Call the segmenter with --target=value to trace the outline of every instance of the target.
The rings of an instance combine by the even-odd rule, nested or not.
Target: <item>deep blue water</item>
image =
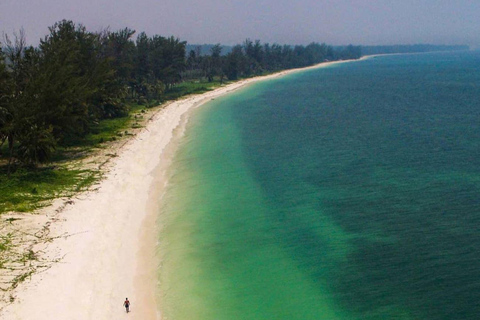
[[[161,311],[170,319],[477,319],[480,310],[480,52],[459,52],[377,57],[293,74],[278,79],[262,82],[214,101],[194,115],[176,157],[161,218],[162,231],[159,253],[163,263],[160,272]]]

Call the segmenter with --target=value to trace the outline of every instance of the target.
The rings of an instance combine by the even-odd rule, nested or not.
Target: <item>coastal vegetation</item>
[[[40,42],[38,47],[27,46],[24,31],[14,35],[12,40],[7,34],[0,52],[0,79],[1,83],[0,118],[0,140],[3,156],[8,158],[8,174],[13,169],[11,165],[20,163],[24,165],[34,166],[50,160],[58,146],[68,146],[78,144],[97,127],[101,120],[126,117],[133,104],[155,105],[168,98],[176,98],[181,95],[206,90],[205,85],[197,85],[203,81],[213,84],[290,68],[304,67],[328,60],[356,58],[360,56],[359,47],[350,46],[336,51],[324,44],[313,43],[307,46],[270,45],[248,39],[241,45],[234,46],[229,54],[221,55],[222,47],[219,43],[211,48],[211,55],[205,56],[194,50],[186,54],[186,42],[173,37],[148,36],[143,32],[133,41],[135,31],[127,28],[116,31],[105,30],[98,32],[88,32],[84,26],[64,20],[49,28],[50,33]]]
[[[469,45],[444,45],[422,44],[403,45],[400,44],[396,45],[385,45],[357,46],[356,50],[360,49],[362,56],[380,54],[405,53],[415,53],[439,51],[461,51],[470,50]],[[187,44],[186,48],[188,52],[201,48],[200,52],[204,55],[209,54],[214,45],[208,44],[199,45]],[[233,46],[222,46],[222,54],[226,55],[232,51]],[[346,46],[333,46],[332,48],[334,52],[338,52],[344,50]]]
[[[27,45],[25,33],[21,30],[12,36],[5,35],[0,51],[0,174],[3,199],[0,213],[10,210],[24,211],[39,206],[35,204],[14,206],[11,199],[39,199],[38,183],[49,180],[58,190],[53,187],[47,198],[62,194],[61,189],[75,189],[84,177],[96,176],[75,171],[71,172],[56,162],[79,154],[84,155],[92,148],[108,141],[115,140],[133,125],[137,116],[147,108],[189,94],[205,92],[228,81],[269,73],[285,69],[303,67],[329,60],[357,58],[361,55],[359,47],[349,46],[336,50],[325,44],[312,43],[306,46],[296,45],[263,44],[258,40],[254,41],[247,39],[243,44],[235,45],[229,53],[222,54],[222,46],[218,44],[211,46],[208,54],[202,54],[200,48],[186,52],[186,42],[174,37],[150,36],[142,32],[134,39],[135,31],[127,28],[116,31],[104,30],[97,32],[88,31],[85,26],[64,19],[50,27],[49,34],[42,39],[37,47]],[[54,160],[56,165],[44,166]]]
[[[0,164],[1,200],[0,213],[7,211],[27,211],[37,208],[43,201],[89,185],[99,176],[98,172],[65,165],[65,160],[74,159],[88,155],[92,148],[101,148],[104,143],[116,140],[128,134],[130,129],[141,127],[139,120],[148,108],[185,95],[205,92],[230,81],[266,74],[287,69],[304,67],[328,61],[360,58],[363,47],[353,45],[337,47],[315,42],[305,45],[286,45],[263,43],[259,40],[246,39],[242,44],[224,48],[221,44],[209,45],[206,53],[201,46],[189,45],[177,38],[157,35],[149,36],[143,31],[135,37],[136,32],[128,28],[115,31],[107,29],[96,32],[88,31],[85,26],[64,19],[50,27],[49,34],[42,39],[37,47],[27,45],[25,33],[21,30],[12,36],[6,35],[0,49]],[[42,181],[48,181],[51,187],[38,187]],[[420,48],[410,47],[414,51]]]
[[[90,188],[101,176],[101,167],[117,154],[106,146],[131,135],[147,121],[151,108],[164,102],[190,94],[206,92],[227,82],[288,69],[304,67],[327,61],[359,58],[363,54],[360,46],[335,47],[314,42],[306,46],[298,45],[263,44],[258,40],[247,40],[226,50],[221,44],[211,45],[205,53],[200,45],[187,50],[187,43],[174,37],[150,36],[142,32],[135,37],[136,31],[126,28],[117,31],[105,30],[90,33],[84,26],[64,20],[53,25],[37,47],[27,45],[23,30],[12,36],[5,35],[0,50],[0,215],[5,213],[0,224],[0,269],[9,271],[3,274],[0,299],[12,302],[15,296],[9,293],[20,283],[39,270],[45,270],[53,261],[42,259],[38,248],[33,248],[34,244],[51,242],[53,238],[49,234],[49,225],[56,217],[44,219],[27,232],[23,228],[30,223],[20,212],[30,212],[49,205],[54,198],[69,197]],[[100,150],[104,152],[103,159],[80,162]],[[72,204],[74,199],[68,199],[63,205]]]

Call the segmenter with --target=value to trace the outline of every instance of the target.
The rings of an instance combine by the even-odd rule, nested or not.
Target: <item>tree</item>
[[[166,38],[159,36],[155,36],[151,38],[150,58],[154,79],[156,81],[161,81],[165,84],[167,89],[170,89],[173,85],[181,80],[181,73],[185,67],[185,48],[186,42],[181,42],[174,37]]]
[[[132,78],[132,73],[135,66],[134,62],[135,56],[135,43],[130,39],[135,33],[135,31],[128,28],[123,29],[115,32],[108,32],[105,46],[108,58],[115,71],[115,75],[124,87],[129,84]]]
[[[39,96],[40,114],[39,122],[52,125],[54,135],[62,141],[67,142],[73,138],[85,135],[88,129],[89,111],[86,101],[95,89],[91,85],[91,71],[91,64],[95,63],[89,53],[89,49],[93,49],[93,36],[87,33],[83,26],[77,26],[71,21],[64,20],[49,28],[50,34],[43,39],[40,44],[41,56],[41,72],[37,86]]]
[[[8,143],[9,156],[7,173],[10,175],[12,162],[14,155],[14,147],[18,136],[24,116],[25,107],[24,100],[26,83],[28,83],[28,74],[25,61],[25,50],[26,46],[25,33],[22,28],[18,34],[14,33],[14,37],[13,41],[6,35],[4,36],[5,48],[5,56],[2,51],[1,61],[2,71],[1,80],[5,85],[0,90],[3,91],[0,97],[0,132],[1,144]],[[6,57],[8,64],[3,64]]]
[[[339,53],[341,59],[356,59],[360,57],[361,55],[361,47],[359,46],[348,45],[348,46],[341,49]]]
[[[211,54],[210,56],[204,57],[203,62],[203,67],[207,78],[209,82],[213,81],[215,76],[220,76],[222,82],[224,75],[222,68],[222,61],[221,57],[222,47],[218,42],[217,44],[210,48]]]
[[[196,45],[195,50],[190,50],[186,63],[189,70],[194,70],[199,68],[199,64],[201,59],[201,46],[197,46]]]
[[[151,39],[147,36],[145,32],[141,32],[138,36],[136,40],[136,49],[134,75],[134,82],[131,87],[131,97],[133,98],[135,94],[137,97],[144,96],[148,96],[148,88],[149,84],[155,81],[154,76],[153,69],[152,71],[151,50],[152,46]]]
[[[186,53],[185,50],[186,42],[181,42],[179,39],[172,36],[164,40],[163,55],[163,60],[164,62],[161,79],[165,84],[168,90],[176,83],[180,82],[181,78],[181,73],[185,68],[185,57]]]
[[[26,40],[25,33],[24,29],[20,29],[19,33],[13,33],[13,40],[6,34],[4,35],[5,51],[5,55],[8,62],[8,67],[10,75],[13,81],[14,91],[13,95],[18,95],[22,90],[25,84],[25,80],[24,73],[25,69],[23,65],[24,59],[24,52],[26,48]]]
[[[49,28],[50,34],[42,40],[39,47],[40,53],[40,74],[37,78],[36,89],[37,104],[40,108],[37,121],[39,125],[51,125],[53,129],[53,134],[62,144],[67,144],[84,136],[88,133],[90,127],[98,118],[109,114],[108,109],[113,109],[116,102],[113,98],[122,90],[122,86],[118,86],[118,82],[113,81],[114,71],[109,64],[109,55],[104,52],[99,35],[88,32],[83,25],[76,26],[72,21],[64,20]]]
[[[187,79],[202,79],[206,77],[210,81],[219,76],[221,82],[225,76],[232,80],[261,73],[311,65],[328,60],[357,58],[361,55],[360,47],[350,46],[333,48],[324,44],[312,43],[306,46],[270,45],[248,39],[241,45],[235,45],[227,55],[222,56],[222,47],[219,43],[210,48],[210,55],[201,55],[201,46],[190,51],[187,59],[185,49],[187,43],[174,37],[148,36],[143,32],[133,41],[134,30],[126,28],[113,32],[107,29],[97,33],[88,32],[83,25],[76,25],[73,21],[62,20],[49,28],[49,33],[36,48],[26,45],[24,30],[12,37],[4,36],[4,45],[0,49],[0,146],[8,145],[9,167],[14,158],[28,164],[37,164],[48,160],[57,144],[66,145],[81,139],[102,119],[128,115],[127,101],[135,99],[161,100],[164,92],[172,89],[176,84]]]
[[[9,125],[9,105],[12,93],[11,91],[12,89],[11,79],[6,67],[5,60],[5,55],[0,45],[0,149],[8,138],[8,130],[7,126]]]
[[[23,132],[19,135],[18,157],[23,163],[35,166],[40,163],[48,162],[50,159],[53,152],[56,148],[56,142],[52,133],[54,128],[50,127],[40,127],[34,124],[29,127],[25,127]]]
[[[226,77],[230,80],[236,80],[245,73],[246,59],[243,53],[242,45],[237,45],[233,47],[231,52],[227,55],[226,60],[225,67],[224,65]]]
[[[265,62],[266,61],[267,61],[269,66],[268,70],[275,71],[280,70],[283,66],[284,68],[283,61],[282,50],[282,46],[278,44],[274,43],[271,47],[269,51],[265,50],[266,54]]]
[[[263,50],[263,46],[261,44],[260,40],[255,40],[255,43],[251,41],[248,37],[245,41],[243,46],[246,58],[247,63],[246,70],[247,75],[256,74],[260,74],[264,71],[262,67],[264,54]]]

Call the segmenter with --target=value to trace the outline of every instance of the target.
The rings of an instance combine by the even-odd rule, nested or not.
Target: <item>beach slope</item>
[[[0,313],[0,319],[43,320],[49,319],[140,319],[145,320],[162,318],[157,309],[155,299],[157,261],[155,257],[155,246],[156,238],[155,221],[163,188],[166,184],[165,174],[175,149],[174,137],[181,135],[190,111],[214,98],[256,81],[280,76],[297,70],[291,70],[268,76],[253,78],[233,83],[203,94],[189,97],[169,104],[154,114],[144,129],[128,141],[111,161],[105,177],[96,190],[81,194],[65,203],[63,210],[53,206],[44,213],[55,218],[49,227],[52,241],[45,250],[45,255],[58,261],[41,273],[34,274],[15,289],[15,302],[3,307]],[[127,296],[131,302],[131,312],[127,315],[122,305]]]

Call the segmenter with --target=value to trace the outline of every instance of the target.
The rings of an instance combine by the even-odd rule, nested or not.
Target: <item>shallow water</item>
[[[307,71],[255,84],[203,106],[191,119],[170,173],[170,181],[159,220],[161,228],[159,247],[159,296],[161,313],[168,319],[473,319],[480,313],[479,207],[480,173],[480,53],[464,52],[393,56],[384,56]]]

